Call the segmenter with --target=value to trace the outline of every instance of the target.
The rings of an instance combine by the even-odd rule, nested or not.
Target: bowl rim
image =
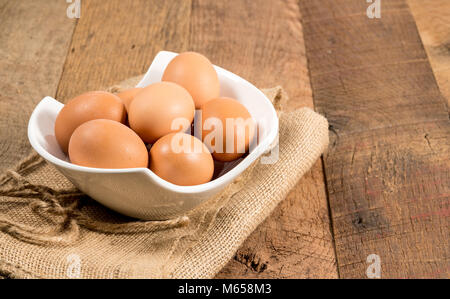
[[[171,183],[163,179],[158,176],[148,168],[131,168],[117,169],[95,168],[76,165],[58,158],[51,154],[40,145],[34,132],[38,129],[36,125],[38,116],[43,108],[51,106],[54,110],[59,104],[61,108],[65,105],[49,96],[42,99],[35,108],[32,113],[28,123],[28,138],[30,143],[36,152],[46,160],[55,165],[66,169],[81,172],[104,174],[110,174],[137,173],[146,175],[152,179],[156,184],[163,188],[172,192],[190,194],[208,191],[227,183],[227,181],[231,181],[247,168],[266,151],[275,140],[278,134],[279,121],[277,114],[273,105],[264,93],[246,80],[235,74],[220,67],[214,65],[219,76],[229,76],[245,85],[249,88],[254,88],[270,107],[274,124],[265,137],[242,161],[229,171],[223,175],[209,182],[198,185],[190,186],[182,186]],[[155,57],[149,69],[137,86],[140,86],[147,77],[160,56],[163,55],[175,56],[177,53],[166,51],[160,51]]]

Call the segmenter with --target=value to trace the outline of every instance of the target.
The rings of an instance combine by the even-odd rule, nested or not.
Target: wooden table
[[[368,260],[369,254],[379,258],[382,278],[449,277],[450,126],[447,102],[450,97],[450,0],[382,0],[381,19],[368,19],[366,0],[234,0],[230,1],[190,0],[158,1],[82,0],[81,19],[71,19],[65,14],[69,4],[64,1],[32,0],[12,1],[0,0],[0,171],[9,168],[30,151],[26,135],[26,123],[35,104],[46,94],[63,101],[85,91],[99,89],[145,72],[156,53],[164,49],[178,52],[191,50],[203,53],[215,63],[241,75],[260,87],[283,86],[290,95],[289,109],[305,106],[313,107],[329,119],[331,140],[329,150],[304,177],[274,212],[250,237],[217,277],[225,278],[365,278],[368,267],[376,260]]]

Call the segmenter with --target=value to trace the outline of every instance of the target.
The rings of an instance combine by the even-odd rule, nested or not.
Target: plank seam
[[[334,225],[333,220],[330,202],[330,198],[327,178],[325,170],[325,159],[323,154],[320,159],[321,159],[323,178],[325,189],[325,193],[327,205],[328,214],[329,222],[329,226],[333,248],[336,265],[337,279],[341,278],[340,270],[339,265],[339,260],[337,254],[337,249],[335,239]],[[302,34],[303,40],[305,44],[305,55],[308,74],[308,77],[311,79],[310,60],[306,54],[307,50],[306,45],[307,41],[304,37],[304,34]],[[311,95],[313,103],[313,106],[315,109],[316,105],[314,98],[314,90],[312,87],[312,83],[310,79],[309,83],[311,87]],[[300,0],[296,1],[297,8],[301,16],[303,16],[300,6]],[[302,28],[303,32],[305,21],[303,17],[300,17],[299,23],[300,21]]]
[[[69,55],[70,52],[72,48],[73,43],[73,39],[75,32],[76,29],[78,25],[79,20],[77,19],[75,19],[75,25],[73,26],[72,35],[71,33],[70,43],[68,48],[66,54],[65,60],[62,68],[58,82],[58,84],[54,95],[55,99],[56,97],[59,93],[61,81],[66,68]]]
[[[325,160],[323,154],[321,157],[322,169],[324,180],[325,189],[326,193],[327,205],[329,220],[330,231],[332,235],[332,240],[333,248],[335,256],[336,266],[337,276],[339,280],[341,277],[340,273],[339,260],[337,257],[337,248],[335,240],[334,222],[333,220],[331,207],[330,200],[327,177],[325,169]]]

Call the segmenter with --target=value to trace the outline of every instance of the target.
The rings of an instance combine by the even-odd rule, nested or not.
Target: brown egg
[[[172,132],[184,131],[188,129],[193,120],[195,112],[195,107],[191,95],[182,87],[174,83],[168,82],[160,82],[148,86],[138,93],[130,105],[128,117],[130,126],[146,143],[153,143],[161,137]],[[183,124],[182,129],[178,124]]]
[[[186,52],[178,55],[169,63],[164,72],[162,79],[162,81],[167,81],[174,82],[186,88],[193,98],[195,103],[195,108],[200,108],[205,103],[211,99],[219,97],[220,87],[218,76],[211,62],[204,56],[198,53],[192,52]]]
[[[210,181],[214,172],[214,163],[211,154],[203,143],[195,137],[184,133],[171,133],[159,139],[152,147],[150,151],[150,169],[161,178],[176,185],[189,186],[202,184]]]
[[[129,106],[132,101],[137,94],[143,90],[143,88],[132,88],[127,90],[126,90],[117,94],[118,97],[121,98],[128,112],[129,109]]]
[[[78,126],[88,121],[95,119],[108,119],[120,122],[125,122],[126,116],[126,111],[121,99],[115,95],[102,91],[94,91],[92,92],[88,92],[69,100],[59,113],[55,122],[55,136],[62,150],[66,153],[68,152],[68,146],[71,135]]]
[[[236,100],[229,98],[217,98],[209,101],[201,107],[202,115],[201,114],[202,123],[202,139],[209,148],[214,150],[212,154],[214,158],[220,161],[226,162],[235,160],[244,155],[249,148],[249,144],[253,139],[255,133],[256,127],[255,123],[247,109],[240,103]]]
[[[97,119],[86,122],[78,127],[73,133],[69,145],[69,157],[71,162],[80,166],[115,169],[120,168],[139,168],[148,166],[148,152],[146,146],[136,133],[126,126],[118,122],[104,119]]]

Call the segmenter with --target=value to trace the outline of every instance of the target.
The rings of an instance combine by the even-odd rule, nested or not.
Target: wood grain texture
[[[301,0],[300,5],[303,16],[304,34],[315,107],[328,118],[332,133],[331,144],[324,164],[334,232],[339,272],[342,278],[366,278],[367,258],[372,253],[381,257],[381,274],[383,278],[449,277],[449,230],[450,168],[450,125],[446,101],[439,91],[414,21],[406,2],[402,0],[383,1],[381,19],[369,19],[366,15],[367,5],[357,0]]]
[[[22,158],[28,154],[31,148],[28,141],[26,129],[29,117],[36,104],[46,95],[54,96],[71,39],[75,22],[66,16],[67,5],[63,0],[53,4],[45,0],[35,0],[16,1],[0,0],[0,154],[0,172],[13,166]]]
[[[187,50],[198,51],[208,56],[212,61],[244,77],[260,87],[271,87],[279,84],[285,87],[292,99],[289,104],[290,109],[302,106],[313,106],[307,68],[298,6],[295,1],[241,1],[112,1],[91,0],[83,2],[82,15],[75,30],[71,46],[57,94],[59,100],[66,100],[82,92],[112,85],[122,80],[145,72],[157,52],[164,49],[179,52]],[[319,161],[274,213],[247,241],[238,252],[234,260],[220,273],[218,277],[337,277],[337,273],[328,213],[322,165]],[[108,18],[99,18],[98,15],[108,15]]]
[[[427,53],[439,87],[443,95],[447,99],[447,103],[450,103],[450,1],[446,0],[430,0],[426,1],[420,0],[408,0],[409,5],[416,22],[420,35]]]

